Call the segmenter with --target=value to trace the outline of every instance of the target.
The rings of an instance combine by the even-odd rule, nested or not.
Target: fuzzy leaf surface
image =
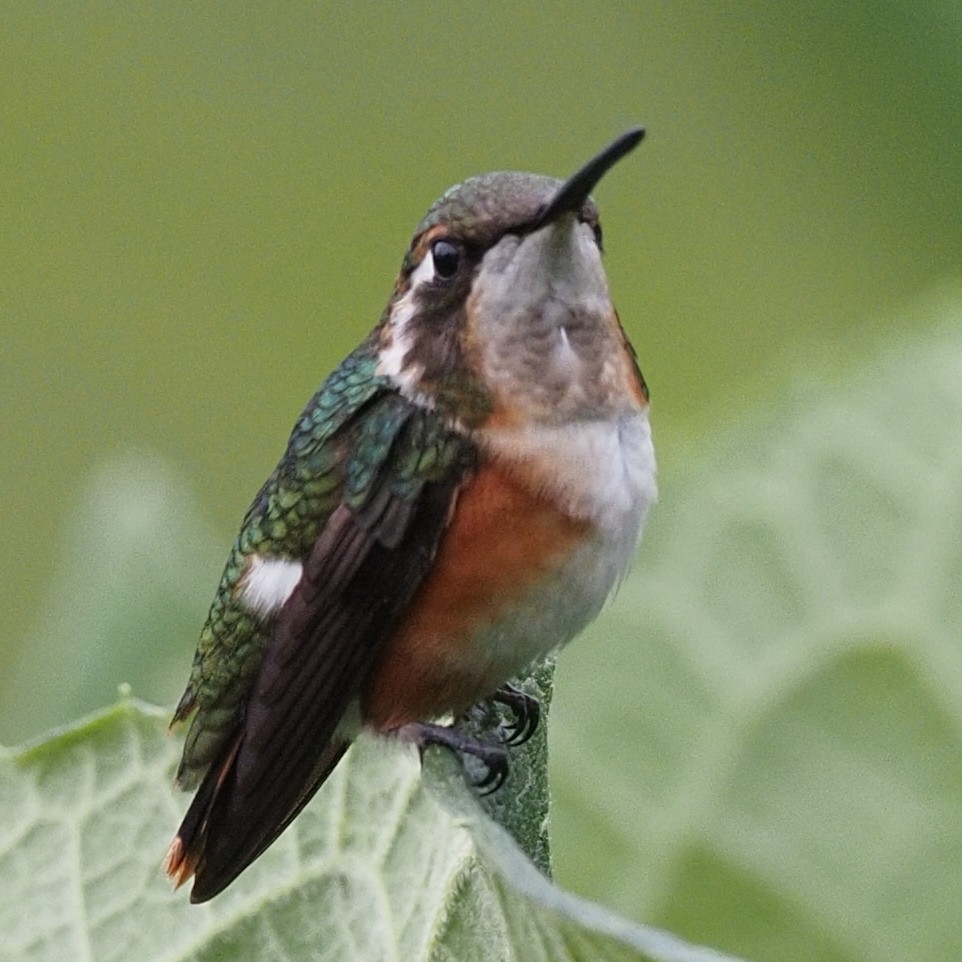
[[[822,962],[934,962],[962,958],[962,506],[962,325],[951,307],[937,336],[895,342],[843,380],[821,380],[802,370],[785,404],[706,443],[703,460],[683,479],[666,479],[636,568],[609,614],[560,657],[552,729],[555,855],[558,879],[627,914],[765,962],[817,959]]]
[[[172,892],[162,877],[160,860],[187,800],[171,785],[178,743],[165,735],[166,713],[125,699],[117,707],[0,761],[0,875],[5,881],[0,905],[0,958],[5,962],[127,962],[171,962],[349,960],[452,962],[511,960],[662,962],[719,962],[723,956],[688,945],[660,931],[632,925],[556,889],[485,814],[469,792],[451,755],[432,751],[423,779],[413,750],[362,739],[282,839],[221,896],[201,906],[189,905],[186,891]]]

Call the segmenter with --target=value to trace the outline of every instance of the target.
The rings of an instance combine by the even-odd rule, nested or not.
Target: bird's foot
[[[398,737],[415,743],[422,755],[426,747],[434,744],[446,747],[460,755],[469,755],[479,760],[487,770],[481,778],[473,782],[474,787],[482,790],[482,794],[489,794],[501,787],[508,775],[509,768],[507,753],[504,748],[483,743],[468,736],[457,729],[452,727],[421,722],[414,722],[403,725],[395,731]]]
[[[514,716],[514,722],[508,726],[509,735],[505,740],[505,745],[516,746],[523,744],[530,739],[537,729],[540,718],[540,702],[533,696],[510,683],[506,683],[489,696],[489,700],[504,706],[509,709]]]

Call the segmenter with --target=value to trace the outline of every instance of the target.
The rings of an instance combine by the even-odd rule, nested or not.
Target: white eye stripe
[[[377,373],[393,378],[407,396],[413,397],[419,395],[417,386],[422,370],[419,365],[409,363],[408,358],[413,342],[410,324],[417,310],[416,294],[419,289],[432,282],[434,275],[433,257],[429,248],[418,266],[410,273],[408,291],[392,306],[389,324],[390,338],[388,344],[380,349],[380,361]]]
[[[432,251],[428,249],[420,263],[410,276],[410,283],[409,294],[421,287],[431,282],[435,277],[435,271],[434,260]]]
[[[388,323],[388,337],[379,351],[378,373],[392,378],[406,397],[425,407],[433,408],[433,400],[422,391],[420,380],[423,373],[423,364],[411,358],[415,335],[412,329],[412,322],[421,306],[418,295],[423,288],[436,285],[450,278],[438,278],[432,247],[429,246],[417,267],[409,274],[407,290],[391,307]]]

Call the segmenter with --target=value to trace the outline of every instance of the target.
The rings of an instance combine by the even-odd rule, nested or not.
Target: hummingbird
[[[656,486],[646,384],[610,296],[602,258],[602,229],[591,192],[607,171],[641,141],[643,127],[623,133],[566,181],[514,171],[474,176],[444,192],[418,224],[384,312],[374,330],[321,385],[294,425],[285,452],[245,515],[199,640],[189,679],[170,725],[191,719],[177,775],[178,786],[196,792],[165,858],[165,871],[178,886],[193,877],[191,902],[203,902],[218,894],[271,845],[310,800],[361,730],[426,745],[436,743],[479,758],[489,768],[480,785],[500,784],[507,772],[504,749],[473,740],[441,720],[458,717],[485,698],[500,701],[515,713],[510,741],[524,740],[538,723],[537,702],[507,682],[529,665],[572,639],[597,615],[630,566]]]

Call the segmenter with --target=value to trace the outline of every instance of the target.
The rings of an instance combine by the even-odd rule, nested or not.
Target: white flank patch
[[[283,606],[295,589],[302,575],[302,566],[300,562],[288,559],[268,558],[255,554],[250,557],[246,570],[241,578],[240,600],[249,610],[262,617],[272,615]]]
[[[413,344],[408,326],[416,311],[415,293],[425,284],[430,282],[434,276],[433,257],[429,249],[421,262],[410,276],[408,292],[393,306],[389,320],[390,344],[381,350],[377,374],[391,377],[405,396],[419,403],[424,404],[424,398],[418,387],[423,370],[421,365],[405,361]]]

